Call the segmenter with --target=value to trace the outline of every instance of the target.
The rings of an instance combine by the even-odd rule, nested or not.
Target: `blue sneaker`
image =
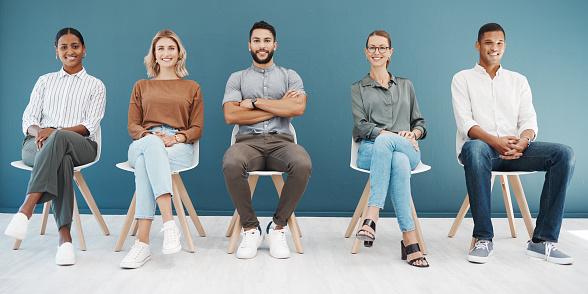
[[[565,254],[558,249],[552,242],[544,241],[537,243],[532,242],[532,240],[528,240],[528,247],[526,251],[527,256],[534,258],[543,259],[549,262],[557,264],[573,264],[573,258]]]
[[[489,257],[493,255],[493,242],[488,240],[477,240],[473,249],[469,252],[468,257],[468,261],[472,262],[473,263],[485,263],[488,261]]]

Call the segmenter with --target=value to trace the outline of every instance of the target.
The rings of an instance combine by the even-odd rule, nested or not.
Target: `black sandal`
[[[407,255],[415,253],[421,251],[418,243],[410,244],[412,245],[405,246],[403,241],[401,241],[401,259],[403,260],[407,260]],[[417,258],[407,261],[409,265],[417,267],[429,267],[429,263],[428,262],[424,256]],[[414,263],[419,260],[427,261],[427,265],[418,265],[414,264]]]
[[[375,239],[376,225],[376,223],[371,219],[365,219],[363,225],[361,226],[367,225],[373,229],[374,233],[372,233],[364,229],[360,229],[357,233],[355,237],[361,240],[364,240],[364,245],[365,247],[369,247],[373,246],[373,243]],[[370,235],[364,234],[358,234],[361,232],[365,232],[369,234],[375,236],[373,237],[368,236]]]

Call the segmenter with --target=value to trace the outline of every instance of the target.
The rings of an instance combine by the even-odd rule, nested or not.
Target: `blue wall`
[[[226,189],[221,168],[222,157],[227,147],[232,126],[225,125],[222,113],[221,102],[226,81],[231,73],[251,66],[251,58],[247,50],[248,32],[254,22],[263,19],[276,26],[279,47],[274,59],[277,64],[297,71],[302,78],[309,98],[306,113],[294,120],[300,144],[304,146],[313,160],[313,174],[306,192],[297,209],[298,215],[347,216],[354,210],[368,176],[352,170],[348,166],[352,118],[350,108],[350,85],[365,76],[369,69],[363,50],[367,34],[376,29],[385,29],[391,34],[394,49],[390,69],[393,74],[412,80],[428,130],[428,138],[421,142],[422,160],[433,167],[432,171],[414,176],[412,181],[414,202],[421,217],[454,217],[466,193],[463,171],[455,159],[455,124],[452,111],[450,85],[452,76],[460,70],[473,67],[478,58],[474,45],[479,27],[488,22],[498,22],[506,28],[507,50],[502,62],[504,67],[526,75],[534,94],[534,103],[539,119],[539,140],[566,143],[575,149],[577,161],[575,175],[571,183],[565,209],[567,217],[588,217],[587,185],[588,169],[587,132],[587,99],[585,78],[588,72],[588,40],[584,36],[588,28],[588,4],[584,1],[481,1],[364,1],[341,0],[317,1],[139,1],[135,2],[105,0],[88,2],[54,1],[0,1],[0,44],[3,52],[0,63],[0,123],[3,127],[0,157],[0,212],[14,212],[22,202],[29,176],[28,172],[12,168],[9,163],[21,157],[21,118],[36,80],[42,74],[59,70],[60,62],[55,60],[54,37],[59,28],[71,26],[83,32],[87,46],[87,58],[83,61],[88,73],[101,79],[107,87],[106,114],[102,122],[103,150],[101,161],[83,173],[102,213],[126,213],[134,188],[133,174],[116,169],[115,164],[126,160],[130,140],[126,128],[128,104],[133,84],[147,75],[142,61],[156,32],[161,29],[171,29],[179,35],[188,51],[187,66],[190,74],[187,78],[197,81],[202,86],[205,104],[204,134],[201,143],[201,163],[196,169],[183,173],[182,177],[199,213],[211,215],[228,214],[234,209]],[[253,205],[265,215],[275,207],[277,197],[269,179],[261,178]],[[521,177],[532,213],[536,214],[544,173]],[[497,186],[493,200],[495,216],[504,216],[503,202]],[[393,208],[389,203],[386,210],[390,214]]]

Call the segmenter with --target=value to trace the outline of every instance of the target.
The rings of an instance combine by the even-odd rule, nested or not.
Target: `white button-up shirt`
[[[500,68],[493,80],[482,66],[477,63],[473,69],[464,70],[454,75],[451,87],[454,113],[457,126],[456,143],[456,151],[458,158],[465,142],[472,140],[468,135],[469,130],[474,126],[479,126],[486,132],[495,136],[515,136],[520,137],[524,130],[532,129],[537,135],[538,131],[536,114],[532,102],[532,93],[526,78],[521,74]]]
[[[66,128],[78,125],[84,125],[89,132],[89,139],[96,141],[96,133],[99,127],[105,111],[106,93],[104,84],[98,79],[86,73],[85,69],[71,75],[66,72],[62,68],[60,71],[43,75],[37,81],[31,94],[29,103],[24,112],[22,126],[24,135],[27,135],[28,126],[37,125],[42,128]]]

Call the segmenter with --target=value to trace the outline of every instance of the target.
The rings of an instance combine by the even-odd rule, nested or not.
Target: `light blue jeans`
[[[128,155],[128,160],[131,166],[135,169],[136,195],[136,206],[135,219],[154,219],[156,204],[156,198],[167,193],[172,194],[172,183],[171,172],[190,167],[192,163],[194,154],[192,145],[187,143],[179,143],[167,148],[161,139],[154,135],[149,135],[137,140],[136,140],[129,146]],[[163,132],[172,137],[178,130],[165,125],[151,128],[150,131],[159,131]]]
[[[416,151],[408,139],[402,137],[396,134],[382,134],[377,136],[375,141],[366,140],[362,140],[361,144],[358,151],[357,166],[362,169],[370,170],[370,195],[368,205],[383,208],[388,193],[391,197],[401,232],[407,232],[415,229],[414,222],[412,218],[410,182],[411,172],[420,163],[420,151]]]

